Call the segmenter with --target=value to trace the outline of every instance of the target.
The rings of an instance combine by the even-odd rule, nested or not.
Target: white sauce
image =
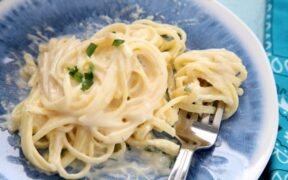
[[[111,174],[115,178],[123,178],[123,175],[127,179],[138,179],[140,178],[153,179],[157,176],[168,176],[170,171],[169,167],[172,161],[170,157],[159,152],[150,152],[143,150],[132,149],[131,151],[127,151],[123,157],[118,158],[114,160],[110,159],[103,164],[104,167],[101,169],[95,169],[89,173],[88,178],[99,177],[105,174]],[[131,156],[138,159],[140,163],[136,163],[135,161],[131,161],[131,158],[126,158]],[[129,176],[127,175],[132,173],[133,175]]]

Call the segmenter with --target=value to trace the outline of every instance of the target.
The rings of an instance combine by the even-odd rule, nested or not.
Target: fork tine
[[[182,144],[179,156],[177,159],[172,171],[168,179],[169,180],[177,180],[181,179],[182,180],[186,178],[188,172],[191,159],[195,150],[207,148],[211,147],[215,143],[222,118],[224,110],[224,102],[219,101],[214,115],[207,114],[200,118],[198,114],[194,113],[187,119],[186,115],[182,120],[194,121],[190,127],[179,128],[178,129],[176,125],[176,133],[179,137]],[[186,153],[182,154],[181,151],[187,151]],[[213,121],[210,121],[210,117],[212,119],[213,116]],[[179,112],[179,115],[184,113]],[[181,160],[183,162],[177,162]],[[216,107],[216,101],[215,104]]]
[[[224,111],[224,104],[221,100],[219,103],[218,101],[217,107],[213,120],[212,124],[216,127],[218,128],[220,125]]]

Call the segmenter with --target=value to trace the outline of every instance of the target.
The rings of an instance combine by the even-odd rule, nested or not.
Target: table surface
[[[233,12],[248,25],[261,41],[263,41],[264,20],[265,14],[265,0],[217,0]]]

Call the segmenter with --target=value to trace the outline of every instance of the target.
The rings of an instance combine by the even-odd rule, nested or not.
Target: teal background
[[[236,14],[238,16],[248,25],[257,36],[261,42],[262,40],[263,42],[264,25],[265,9],[265,0],[217,0],[221,3]]]
[[[272,28],[273,54],[274,54],[281,57],[288,57],[288,9],[288,0],[273,0],[275,1],[273,2],[278,4],[273,6],[272,17],[273,26]]]

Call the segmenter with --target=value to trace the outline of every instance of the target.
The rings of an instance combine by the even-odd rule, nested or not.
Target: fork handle
[[[185,180],[187,176],[189,169],[191,161],[194,151],[186,149],[180,149],[180,151],[175,163],[171,172],[169,176],[168,180]]]

